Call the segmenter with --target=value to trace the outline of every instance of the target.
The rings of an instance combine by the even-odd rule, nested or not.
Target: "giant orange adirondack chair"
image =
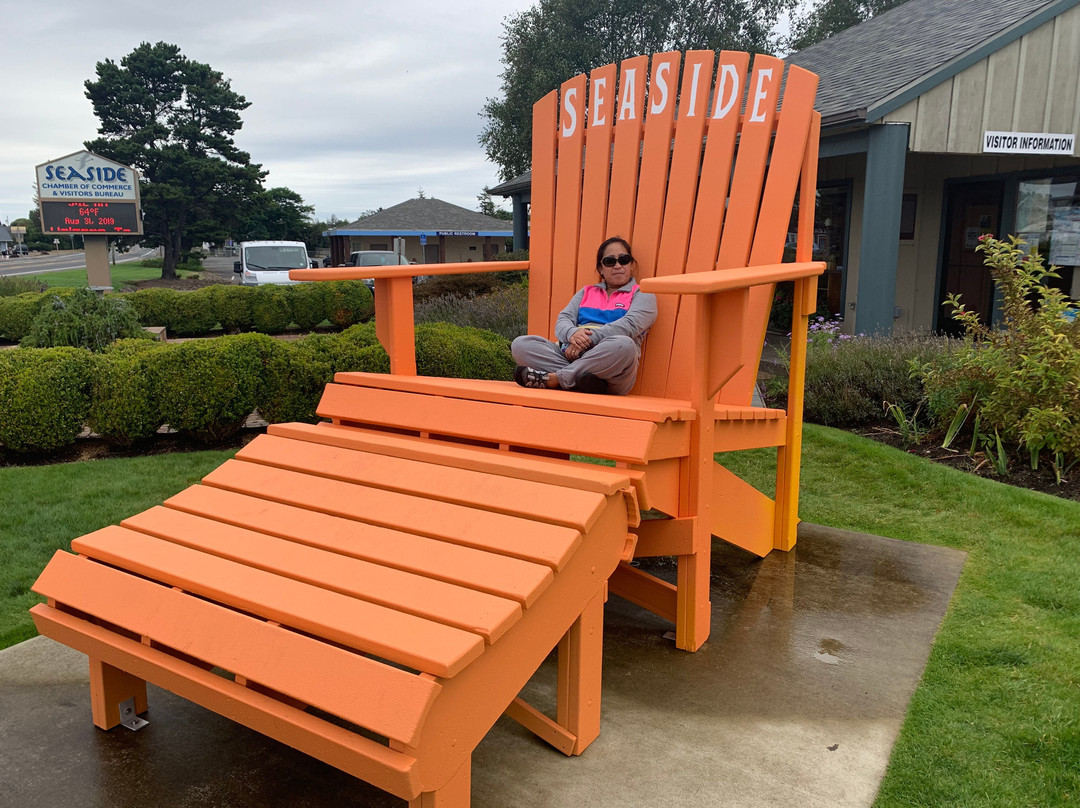
[[[804,336],[819,264],[809,263],[813,205],[799,208],[798,263],[779,264],[796,189],[813,199],[818,119],[812,108],[815,78],[799,68],[789,69],[778,115],[783,63],[758,56],[741,108],[749,56],[722,52],[711,92],[713,53],[686,56],[676,119],[679,53],[624,61],[618,87],[613,64],[592,73],[572,80],[535,105],[532,240],[530,262],[425,266],[423,274],[530,269],[530,330],[549,334],[555,314],[576,288],[591,279],[595,246],[609,233],[631,238],[647,290],[662,293],[661,315],[648,340],[638,392],[621,398],[522,389],[507,383],[415,377],[410,268],[298,271],[303,278],[376,277],[377,333],[391,355],[392,375],[342,374],[328,387],[318,410],[330,423],[275,425],[202,481],[155,508],[81,538],[53,557],[33,588],[49,600],[31,609],[39,631],[89,655],[92,713],[97,727],[138,726],[149,680],[411,801],[412,808],[463,808],[469,804],[471,752],[503,711],[567,754],[580,753],[599,733],[602,606],[608,586],[676,622],[679,647],[695,650],[709,635],[709,537],[719,535],[762,554],[794,543]],[[792,392],[787,412],[748,406],[773,283],[796,280]],[[775,504],[712,462],[714,450],[780,446]],[[555,646],[559,652],[554,719],[515,697]],[[636,546],[638,555],[672,554],[680,558],[677,587],[628,567]],[[573,453],[615,460],[615,469],[571,461]],[[645,506],[667,517],[640,521]]]
[[[637,531],[637,556],[677,555],[679,580],[675,586],[622,563],[611,581],[612,591],[676,623],[677,646],[695,651],[710,631],[709,580],[710,542],[713,534],[759,555],[794,546],[797,514],[807,319],[816,306],[816,278],[825,266],[811,259],[820,116],[813,109],[817,76],[771,57],[757,55],[749,78],[747,53],[703,51],[638,57],[623,62],[617,84],[615,64],[569,80],[534,106],[530,256],[529,262],[441,265],[408,268],[293,271],[292,278],[375,278],[377,335],[390,354],[392,375],[340,373],[326,391],[319,413],[336,424],[406,430],[514,450],[605,458],[635,474],[643,491],[643,505],[668,517],[645,520]],[[615,234],[631,241],[642,289],[659,294],[659,318],[649,334],[635,392],[621,398],[519,388],[510,383],[415,377],[411,275],[529,269],[529,332],[553,337],[555,316],[580,286],[595,281],[595,250],[601,241]],[[796,282],[787,410],[750,406],[775,282]],[[713,461],[714,452],[778,447],[775,502]],[[781,263],[798,191],[798,212],[796,262]]]

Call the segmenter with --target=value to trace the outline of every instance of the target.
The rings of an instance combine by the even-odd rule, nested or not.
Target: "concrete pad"
[[[802,524],[796,550],[761,560],[716,542],[712,578],[713,634],[697,654],[680,653],[665,636],[671,625],[613,596],[606,609],[602,736],[579,758],[565,758],[511,721],[502,718],[475,751],[473,766],[473,805],[495,807],[712,806],[869,806],[874,798],[911,695],[919,679],[965,558],[962,552]],[[400,806],[404,803],[304,755],[151,686],[149,726],[139,732],[95,730],[90,719],[86,662],[83,656],[41,637],[0,652],[0,805],[102,808],[212,806]],[[541,708],[555,704],[551,659],[531,681],[524,694]],[[655,574],[674,575],[667,562],[644,560]]]

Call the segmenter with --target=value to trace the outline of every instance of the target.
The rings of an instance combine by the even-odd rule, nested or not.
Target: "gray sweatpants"
[[[640,360],[640,349],[632,338],[624,336],[615,336],[604,338],[574,361],[568,360],[554,343],[536,335],[524,335],[512,341],[511,350],[515,363],[543,371],[555,373],[561,387],[573,391],[579,377],[588,372],[608,382],[608,394],[625,395],[633,388]]]

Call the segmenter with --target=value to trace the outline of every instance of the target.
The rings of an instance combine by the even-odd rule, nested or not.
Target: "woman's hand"
[[[566,359],[575,360],[583,353],[592,346],[592,329],[584,328],[580,328],[570,337],[565,353]]]

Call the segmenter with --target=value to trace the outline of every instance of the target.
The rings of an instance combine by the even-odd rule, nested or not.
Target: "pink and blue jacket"
[[[656,296],[641,291],[635,280],[631,279],[628,283],[609,293],[604,282],[587,286],[579,290],[558,316],[555,329],[556,338],[564,349],[571,335],[580,327],[591,328],[593,344],[597,344],[606,337],[617,336],[629,336],[640,346],[657,315]]]

